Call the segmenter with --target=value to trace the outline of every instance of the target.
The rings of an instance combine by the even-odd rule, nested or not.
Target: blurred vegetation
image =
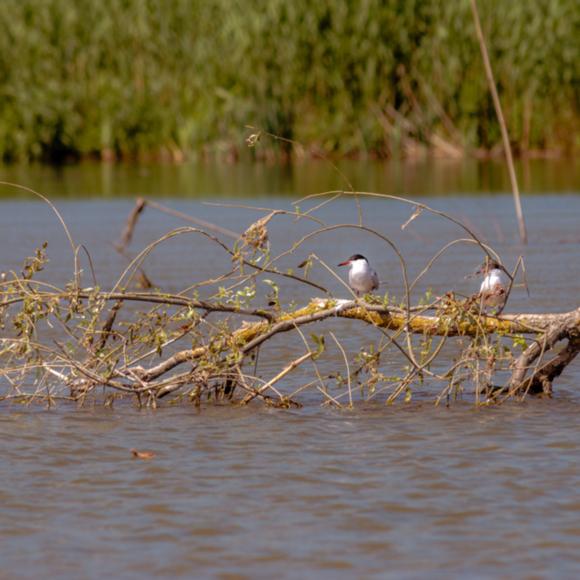
[[[0,15],[0,155],[4,160],[49,159],[94,155],[102,157],[164,155],[178,159],[191,154],[272,155],[285,144],[271,141],[249,151],[244,146],[247,123],[303,144],[306,154],[324,153],[384,156],[415,153],[428,146],[446,154],[496,149],[501,139],[486,83],[468,0],[406,0],[204,0],[3,0]],[[531,2],[479,1],[480,12],[510,132],[517,153],[535,149],[573,153],[579,146],[580,11],[576,0],[538,0]]]

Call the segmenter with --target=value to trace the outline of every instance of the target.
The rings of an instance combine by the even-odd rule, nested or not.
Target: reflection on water
[[[84,163],[70,166],[54,167],[36,165],[0,167],[0,180],[26,185],[51,197],[83,198],[88,197],[133,197],[138,196],[195,198],[204,197],[241,197],[290,196],[294,198],[313,193],[331,190],[354,189],[415,197],[420,196],[490,193],[510,191],[509,178],[503,161],[425,159],[404,162],[392,160],[387,162],[338,161],[335,168],[327,161],[306,161],[288,165],[268,164],[240,164],[227,165],[209,162],[190,163],[181,165],[111,164]],[[517,161],[516,166],[521,190],[526,193],[577,191],[580,180],[580,165],[569,159],[529,159]],[[0,186],[0,198],[16,196],[15,191]]]
[[[318,398],[304,396],[305,409],[295,411],[207,406],[201,413],[186,405],[139,412],[127,404],[111,409],[97,407],[78,410],[62,405],[50,411],[13,405],[0,408],[0,439],[4,444],[0,467],[0,554],[3,577],[138,578],[150,577],[291,578],[542,577],[576,578],[580,572],[580,369],[575,364],[557,381],[555,399],[477,410],[466,402],[436,409],[420,392],[409,405],[360,404],[351,412],[320,408]],[[509,306],[512,310],[557,311],[577,307],[580,293],[579,195],[534,196],[523,199],[531,241],[525,249],[518,244],[510,196],[481,196],[430,199],[431,205],[465,219],[512,264],[521,252],[526,258],[531,297],[519,288]],[[97,176],[76,181],[66,169],[61,182],[47,169],[31,173],[34,186],[46,193],[105,195],[227,193],[251,191],[259,180],[241,176],[242,171],[271,171],[234,167],[218,186],[177,177],[188,168],[152,168],[137,181],[121,177],[126,167],[92,167]],[[63,233],[45,204],[16,201],[0,202],[0,271],[13,268],[41,242],[48,239],[51,262],[45,275],[62,284],[70,274],[72,258]],[[59,206],[76,240],[90,248],[100,285],[107,286],[127,264],[112,248],[133,201],[59,201]],[[198,240],[179,238],[152,254],[146,263],[147,273],[165,289],[173,292],[228,267],[229,259]],[[409,208],[365,202],[362,209],[367,223],[388,233],[402,248],[413,275],[435,251],[458,233],[423,215],[403,232],[399,226],[409,217]],[[293,267],[312,249],[332,265],[363,247],[391,292],[401,293],[402,283],[395,256],[370,236],[330,233],[316,239],[282,266]],[[474,247],[459,246],[433,268],[420,288],[432,287],[435,294],[452,288],[468,292],[471,282],[463,279],[481,259]],[[240,232],[260,214],[252,211],[225,210],[185,199],[168,201],[174,207]],[[276,187],[266,179],[256,193],[305,193],[337,187],[305,172]],[[132,245],[139,249],[177,224],[171,217],[147,210]],[[271,352],[261,371],[268,377],[279,371],[294,347],[289,334]],[[335,328],[349,350],[356,352],[370,331],[341,320]],[[346,199],[324,209],[323,218],[333,224],[357,219],[354,205]],[[279,249],[304,226],[283,218],[272,231],[273,250]],[[309,293],[282,282],[283,300],[307,301]],[[321,269],[311,274],[340,296],[340,285]],[[150,462],[131,458],[130,448],[156,452]],[[287,378],[287,390],[304,384],[300,371]],[[328,370],[340,363],[337,352],[321,363]],[[267,203],[287,208],[287,199],[276,197]],[[99,174],[111,173],[108,190]],[[447,181],[436,182],[428,191],[437,192]],[[560,189],[556,181],[545,189]]]

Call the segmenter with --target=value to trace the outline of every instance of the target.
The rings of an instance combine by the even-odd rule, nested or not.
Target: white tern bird
[[[508,284],[504,274],[505,268],[500,264],[494,260],[487,259],[475,273],[477,275],[483,275],[484,277],[480,287],[479,297],[482,309],[492,308],[495,309],[497,314],[500,314],[505,306],[507,298],[507,290]]]
[[[368,260],[360,254],[356,254],[351,256],[348,260],[342,262],[337,266],[350,266],[348,277],[349,287],[355,292],[357,296],[363,295],[379,288],[379,278],[377,273],[369,264]]]

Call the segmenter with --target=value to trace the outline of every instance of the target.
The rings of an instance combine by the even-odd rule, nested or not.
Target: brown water
[[[323,408],[315,394],[303,394],[304,409],[293,411],[207,407],[200,412],[186,405],[141,412],[128,404],[107,410],[99,406],[79,410],[63,405],[49,411],[37,407],[1,406],[0,576],[10,578],[151,578],[155,577],[284,578],[550,577],[577,578],[580,571],[580,368],[576,363],[556,382],[555,398],[478,410],[467,402],[434,409],[429,393],[417,393],[411,404],[386,407],[380,398],[345,412]],[[526,258],[531,297],[518,290],[509,302],[511,311],[562,311],[577,307],[580,290],[580,195],[556,193],[535,183],[535,196],[523,196],[531,243],[523,249],[516,240],[511,197],[487,194],[483,183],[477,197],[465,197],[454,189],[428,203],[468,220],[511,264],[521,252]],[[41,242],[48,239],[51,262],[45,277],[62,282],[70,275],[71,257],[61,230],[45,205],[20,199],[0,202],[0,270],[13,268]],[[76,239],[90,247],[100,283],[106,287],[126,264],[112,249],[133,201],[62,201],[58,204]],[[447,225],[423,216],[403,233],[399,228],[410,212],[397,204],[363,203],[365,221],[392,235],[404,252],[412,272],[417,273],[430,255],[458,234]],[[227,266],[226,258],[198,240],[180,238],[151,255],[145,269],[166,290],[178,290]],[[369,237],[334,233],[317,238],[304,252],[313,250],[333,264],[363,247],[391,292],[400,293],[402,286],[394,255]],[[469,292],[472,282],[463,279],[480,259],[473,247],[457,247],[431,271],[424,284],[439,292],[452,288]],[[168,205],[241,232],[258,214],[247,210],[223,210],[194,200],[167,200]],[[132,246],[136,249],[178,224],[168,216],[146,210]],[[278,372],[297,347],[288,336],[277,343],[260,369],[266,377]],[[368,330],[344,321],[332,327],[353,352],[369,337]],[[356,221],[352,202],[341,201],[324,210],[328,222]],[[304,227],[282,219],[273,230],[273,247],[279,248]],[[309,293],[282,282],[283,300],[307,301]],[[304,382],[307,372],[296,371],[283,386],[290,391]],[[340,286],[318,269],[313,275],[340,296]],[[129,449],[151,450],[157,455],[149,461],[132,459]],[[287,197],[244,201],[288,208]],[[339,354],[331,351],[323,363],[329,370],[339,365]],[[294,267],[303,255],[293,255],[286,264]]]
[[[3,448],[0,534],[3,573],[8,577],[109,577],[336,578],[371,577],[576,577],[580,568],[579,398],[560,394],[556,400],[478,411],[469,405],[440,410],[424,404],[396,410],[379,405],[341,413],[314,408],[293,412],[210,408],[198,413],[189,408],[170,408],[152,413],[129,410],[35,411],[4,410],[0,423]],[[131,460],[129,447],[152,450],[158,455],[151,461]]]

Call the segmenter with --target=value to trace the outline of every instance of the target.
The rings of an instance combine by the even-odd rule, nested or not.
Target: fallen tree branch
[[[274,320],[274,315],[265,309],[250,309],[224,303],[192,299],[184,296],[170,294],[139,292],[95,292],[91,290],[82,290],[72,294],[68,292],[56,293],[40,292],[26,296],[30,300],[44,301],[50,298],[57,298],[61,300],[69,300],[73,298],[94,299],[110,301],[130,301],[186,307],[208,311],[228,313],[260,317],[269,320]],[[20,296],[15,298],[8,299],[0,303],[0,308],[23,302],[24,298]]]
[[[509,396],[513,396],[519,393],[539,393],[550,394],[552,390],[552,382],[577,355],[580,350],[580,308],[566,315],[559,321],[553,320],[544,334],[533,342],[520,356],[516,361],[509,384]],[[568,345],[547,363],[541,364],[526,378],[527,373],[534,362],[547,352],[553,349],[557,343],[568,338]]]
[[[410,281],[404,253],[386,234],[361,224],[327,224],[309,215],[344,194],[338,193],[307,210],[287,213],[298,220],[304,215],[318,226],[273,255],[267,227],[281,210],[271,210],[247,228],[231,247],[209,232],[190,226],[174,229],[147,245],[128,265],[107,292],[99,288],[91,265],[93,288],[81,287],[82,273],[75,265],[74,280],[62,288],[35,278],[48,262],[45,245],[24,261],[22,272],[0,277],[0,400],[53,401],[56,394],[69,388],[70,398],[80,404],[105,392],[106,403],[130,396],[140,404],[155,407],[159,399],[170,396],[200,406],[202,400],[230,401],[238,391],[242,405],[256,399],[275,406],[300,405],[291,395],[308,389],[322,393],[327,403],[352,406],[357,396],[368,401],[383,393],[387,404],[399,399],[411,400],[414,389],[436,387],[434,400],[459,396],[469,387],[476,405],[502,400],[495,396],[498,389],[508,398],[538,392],[551,392],[553,380],[575,359],[580,349],[580,308],[566,313],[520,313],[490,317],[481,312],[476,298],[457,299],[452,287],[435,299],[428,290],[415,307],[410,302],[418,283],[450,248],[464,243],[501,263],[499,255],[456,218],[403,198],[366,193],[360,196],[413,205],[413,213],[402,229],[426,212],[462,228],[469,236],[446,243],[422,268],[416,278]],[[308,280],[312,259],[349,290],[336,271],[312,251],[303,263],[305,276],[295,275],[285,259],[301,251],[317,237],[350,229],[385,244],[400,263],[400,280],[404,295],[338,300],[316,280]],[[129,290],[135,273],[160,245],[181,235],[203,236],[232,259],[232,270],[188,287],[178,294]],[[266,381],[261,373],[264,357],[257,358],[262,345],[277,337],[276,347],[287,332],[297,332],[307,353],[292,361],[284,360],[285,349],[275,349],[274,360],[282,370]],[[325,328],[339,319],[365,324],[371,332],[359,333],[361,344],[345,341],[332,329],[310,334],[309,340],[303,329],[326,321]],[[285,388],[290,373],[309,359],[317,380]],[[339,349],[347,374],[336,371],[337,360],[325,356],[329,336]],[[123,243],[128,243],[145,203],[138,202],[128,221]],[[298,308],[294,303],[311,287],[326,293]],[[511,381],[503,387],[493,387],[493,376],[511,371]],[[293,284],[280,287],[265,275],[280,275]]]
[[[447,319],[443,316],[430,316],[415,314],[409,318],[403,314],[390,313],[387,307],[363,304],[353,300],[340,301],[324,299],[315,299],[307,306],[289,313],[281,314],[276,323],[263,322],[247,324],[231,333],[228,346],[240,349],[243,354],[247,354],[275,335],[289,331],[297,327],[318,322],[333,317],[357,320],[385,329],[395,330],[408,329],[410,333],[445,336],[475,336],[482,332],[508,334],[535,334],[545,332],[556,323],[569,324],[573,320],[573,326],[580,329],[580,309],[568,313],[556,314],[516,314],[499,317],[482,316],[476,319],[472,317],[459,322],[451,318]],[[162,363],[143,372],[141,376],[144,380],[151,380],[183,363],[198,359],[216,347],[210,345],[178,352]]]
[[[522,386],[523,391],[533,394],[543,393],[548,395],[552,393],[554,379],[561,375],[563,371],[576,357],[580,351],[580,340],[576,337],[574,338],[569,338],[568,343],[558,354],[547,363],[542,365]]]

